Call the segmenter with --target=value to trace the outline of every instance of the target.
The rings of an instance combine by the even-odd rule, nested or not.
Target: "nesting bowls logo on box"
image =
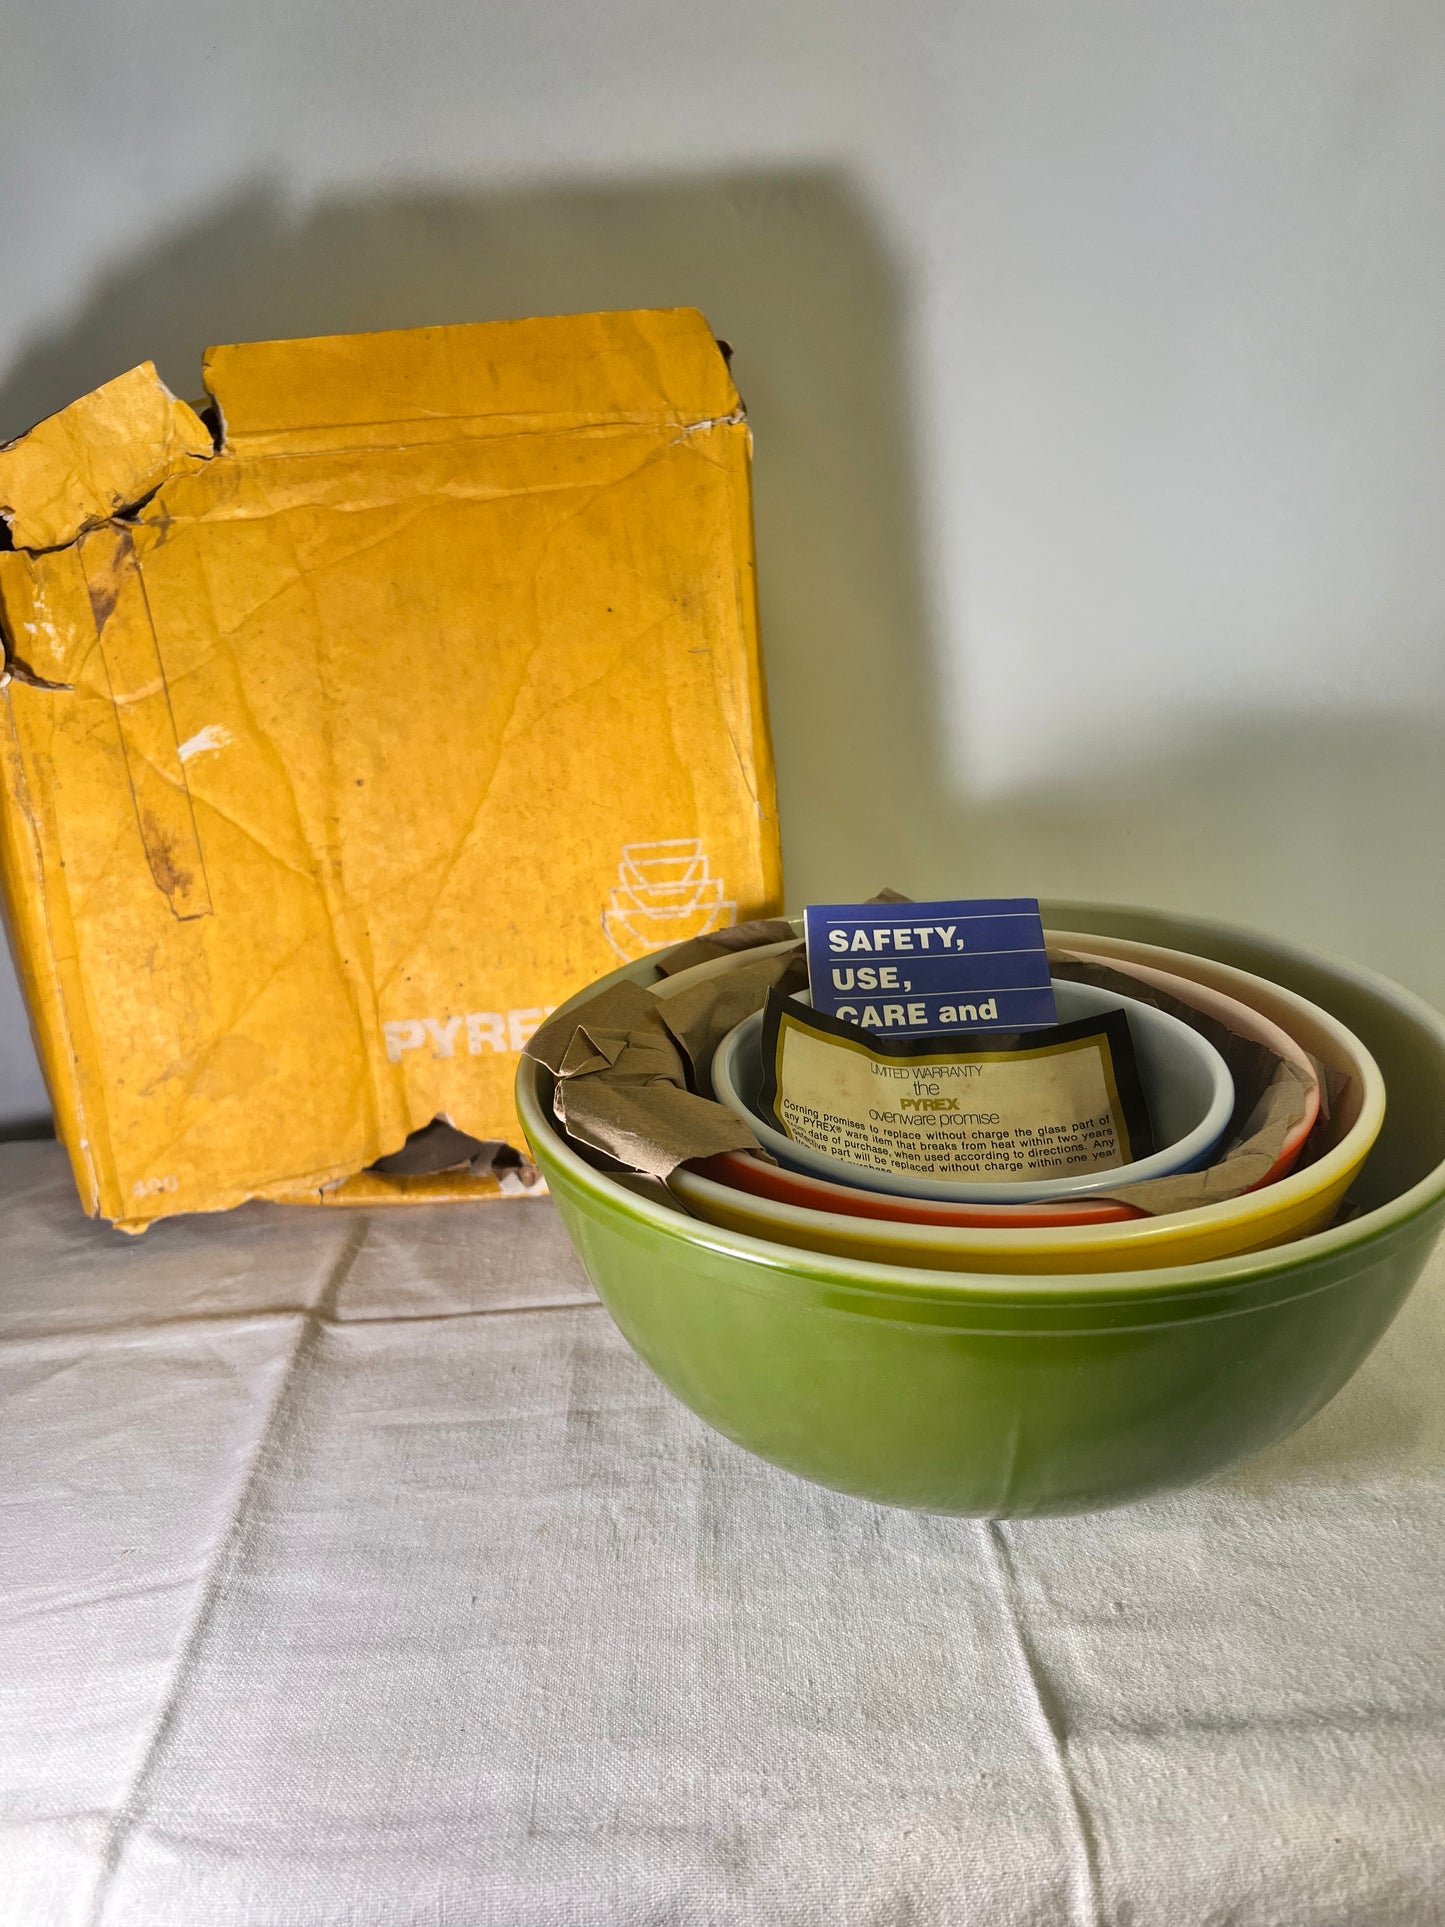
[[[1057,1020],[1037,899],[981,899],[937,902],[810,906],[805,914],[810,993],[814,1008],[865,1029],[920,1033],[983,1028],[1017,1031],[1053,1026]]]
[[[737,922],[737,902],[725,896],[725,880],[712,874],[709,859],[698,837],[632,843],[623,846],[616,881],[602,910],[602,930],[614,952],[627,963]],[[382,1025],[388,1061],[399,1064],[409,1053],[422,1052],[441,1059],[461,1055],[518,1054],[555,1006],[549,1004],[501,1011],[476,1011],[439,1017],[425,1016],[393,1020]]]
[[[737,903],[726,897],[724,879],[713,875],[700,838],[685,838],[633,843],[623,847],[615,884],[602,911],[602,928],[609,944],[624,962],[636,961],[650,953],[733,924],[737,919]]]

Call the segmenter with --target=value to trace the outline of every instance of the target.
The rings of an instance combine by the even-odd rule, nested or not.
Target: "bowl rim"
[[[908,1200],[844,1185],[809,1173],[771,1165],[763,1167],[785,1185],[800,1187],[803,1195],[780,1197],[751,1184],[681,1167],[669,1186],[685,1195],[688,1186],[699,1180],[722,1185],[729,1191],[853,1221],[860,1227],[885,1223],[969,1231],[992,1228],[1055,1229],[1125,1222],[1148,1214],[1127,1207],[1096,1204],[1091,1216],[1088,1197],[1040,1204],[979,1204],[954,1206],[929,1200],[928,1209],[981,1215],[933,1219],[877,1208],[886,1203],[903,1206]],[[1160,988],[1184,1002],[1202,999],[1195,1007],[1267,1045],[1296,1066],[1312,1081],[1310,1098],[1295,1133],[1285,1142],[1273,1173],[1249,1189],[1258,1191],[1290,1174],[1300,1151],[1319,1115],[1321,1091],[1318,1061],[1274,1019],[1215,986],[1133,959],[1106,956],[1070,945],[1071,957],[1101,963],[1134,980]],[[865,1211],[819,1202],[808,1195],[814,1188],[846,1200],[867,1201],[873,1208]],[[722,1153],[709,1162],[723,1164],[748,1162],[748,1152]],[[677,974],[683,978],[714,970],[721,960]],[[670,980],[665,978],[652,988],[659,995]]]
[[[919,1258],[944,1250],[986,1262],[990,1252],[1027,1251],[1030,1257],[1104,1255],[1113,1250],[1147,1255],[1149,1246],[1244,1226],[1263,1231],[1274,1221],[1301,1209],[1335,1185],[1348,1185],[1369,1153],[1383,1121],[1385,1093],[1382,1076],[1365,1044],[1330,1012],[1280,985],[1269,987],[1309,1008],[1315,1020],[1335,1034],[1340,1048],[1360,1074],[1360,1112],[1344,1137],[1313,1165],[1230,1199],[1165,1215],[1082,1225],[940,1226],[842,1216],[842,1226],[827,1221],[809,1206],[752,1194],[745,1211],[756,1218],[791,1225],[799,1234],[825,1231],[836,1238],[891,1247]],[[704,1196],[727,1191],[717,1202],[730,1204],[737,1193],[702,1173],[684,1173],[679,1192],[685,1202],[689,1184],[704,1186]],[[1227,965],[1232,975],[1254,976]]]
[[[547,1152],[579,1187],[604,1206],[677,1241],[741,1260],[761,1275],[810,1278],[883,1299],[1057,1305],[1060,1301],[1135,1300],[1182,1296],[1276,1280],[1373,1241],[1425,1214],[1445,1193],[1445,1164],[1438,1167],[1398,1199],[1344,1225],[1262,1251],[1174,1265],[1115,1271],[1010,1273],[950,1270],[854,1258],[771,1241],[711,1224],[627,1189],[590,1165],[568,1146],[547,1118],[536,1091],[535,1062],[524,1057],[518,1079],[518,1108],[533,1140],[546,1139]]]
[[[888,1227],[880,1241],[907,1247],[915,1230],[945,1234],[923,1239],[923,1249],[963,1245],[985,1262],[990,1250],[1021,1249],[1027,1239],[1033,1256],[1046,1256],[1051,1248],[1063,1258],[1084,1251],[1102,1255],[1112,1248],[1147,1253],[1147,1248],[1198,1230],[1202,1236],[1229,1225],[1265,1225],[1336,1185],[1351,1183],[1377,1137],[1383,1121],[1386,1095],[1382,1075],[1369,1049],[1339,1018],[1301,993],[1218,959],[1201,958],[1229,976],[1253,981],[1298,1009],[1299,1018],[1330,1038],[1339,1055],[1358,1075],[1360,1109],[1343,1138],[1305,1171],[1291,1171],[1268,1186],[1183,1213],[1074,1226],[965,1227]],[[1188,962],[1188,954],[1129,939],[1128,946]],[[1083,932],[1048,929],[1046,935],[1078,950]],[[807,1209],[763,1200],[761,1214]],[[1363,984],[1368,974],[1342,962],[1337,967]],[[717,968],[736,967],[738,952],[732,959],[715,960]],[[1441,1024],[1438,1015],[1422,1004],[1434,1025]]]
[[[582,1189],[603,1203],[673,1238],[745,1260],[767,1271],[793,1275],[821,1265],[829,1278],[880,1297],[1007,1300],[1093,1297],[1138,1298],[1250,1283],[1283,1275],[1375,1241],[1425,1215],[1445,1194],[1445,1157],[1398,1196],[1348,1222],[1263,1251],[1178,1265],[1116,1271],[1013,1274],[951,1271],[838,1257],[728,1231],[631,1192],[586,1161],[565,1142],[539,1098],[535,1059],[521,1057],[515,1090],[522,1124],[547,1142],[548,1153]],[[1390,1006],[1409,1022],[1432,1033],[1445,1052],[1445,1020],[1422,998],[1378,972],[1326,951],[1307,951],[1280,939],[1266,938],[1273,949],[1310,967],[1324,966]],[[1147,919],[1159,914],[1139,906],[1067,903],[1072,918],[1098,913]],[[1248,927],[1217,920],[1193,919],[1196,924],[1248,944],[1258,939]],[[620,980],[636,967],[626,964],[607,976]],[[575,1003],[593,991],[591,983],[566,1002]],[[1046,914],[1066,906],[1049,904]]]
[[[978,1224],[965,1217],[940,1221],[937,1228],[970,1231],[976,1229],[1022,1227],[1027,1229],[1066,1228],[1091,1224],[1119,1224],[1147,1214],[1121,1206],[1111,1206],[1091,1196],[1039,1204],[984,1204],[956,1207],[923,1200],[926,1208],[942,1211],[952,1209],[987,1214]],[[815,1210],[863,1224],[884,1223],[925,1226],[933,1220],[888,1213],[838,1209],[830,1211],[827,1205],[808,1202],[805,1197],[772,1198],[770,1192],[712,1176],[709,1171],[680,1166],[677,1172],[684,1177],[720,1184],[732,1192]],[[853,1198],[905,1205],[910,1201],[885,1193],[866,1192],[776,1164],[760,1167],[782,1183],[842,1192]],[[1029,1213],[1077,1212],[1094,1205],[1096,1214],[1082,1217],[1034,1220]],[[749,1159],[754,1154],[744,1150],[716,1154],[705,1162],[709,1164]]]
[[[1279,1023],[1235,997],[1201,981],[1192,981],[1164,968],[1088,951],[1079,946],[1070,946],[1070,954],[1082,961],[1103,964],[1146,985],[1162,989],[1186,1002],[1188,993],[1199,993],[1208,1001],[1195,1007],[1202,1014],[1212,1016],[1221,1023],[1229,1022],[1222,1013],[1209,1007],[1217,1001],[1242,1013],[1249,1028],[1237,1034],[1248,1036],[1266,1033],[1261,1040],[1312,1079],[1312,1096],[1293,1140],[1286,1140],[1286,1148],[1299,1149],[1307,1139],[1319,1114],[1322,1093],[1319,1066],[1307,1050]]]
[[[1222,1055],[1206,1037],[1170,1013],[1115,992],[1102,992],[1092,985],[1068,985],[1099,996],[1116,997],[1123,1006],[1140,1009],[1142,1026],[1158,1021],[1165,1030],[1182,1033],[1209,1073],[1210,1099],[1203,1118],[1179,1140],[1117,1169],[1015,1187],[986,1182],[975,1186],[966,1180],[934,1180],[937,1189],[919,1193],[896,1186],[870,1188],[919,1201],[961,1204],[1037,1205],[1085,1202],[1101,1188],[1177,1176],[1212,1154],[1222,1141],[1235,1105],[1234,1081]],[[732,1061],[744,1045],[744,1033],[762,1022],[764,1013],[758,1010],[739,1021],[719,1042],[713,1057],[714,1096],[756,1131],[767,1149],[775,1138],[814,1176],[845,1184],[851,1181],[841,1173],[855,1168],[845,1162],[797,1144],[745,1101],[732,1070]],[[854,1180],[854,1189],[870,1189]],[[1162,1163],[1177,1156],[1178,1162]]]
[[[919,1269],[936,1268],[923,1262],[932,1252],[948,1252],[986,1266],[991,1253],[1007,1251],[1046,1263],[1050,1257],[1137,1255],[1131,1271],[1161,1272],[1165,1267],[1136,1261],[1147,1257],[1151,1237],[1160,1244],[1179,1241],[1175,1221],[1180,1214],[1080,1226],[940,1227],[880,1221],[835,1214],[735,1190],[698,1173],[684,1172],[676,1193],[686,1205],[701,1210],[711,1198],[738,1216],[756,1219],[756,1230],[740,1234],[770,1241],[760,1227],[771,1220],[791,1226],[799,1234],[820,1234],[860,1247],[897,1247],[898,1258],[866,1258],[862,1260]],[[1032,1269],[984,1274],[1018,1276],[1091,1276],[1094,1272],[1074,1271],[1059,1275]],[[1080,1246],[1068,1241],[1079,1231],[1098,1232],[1098,1238]],[[1144,1238],[1105,1235],[1150,1227]],[[1208,1235],[1208,1227],[1196,1231],[1199,1241]],[[970,1265],[956,1268],[972,1274]]]

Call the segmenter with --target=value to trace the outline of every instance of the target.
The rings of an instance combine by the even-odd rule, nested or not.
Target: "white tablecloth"
[[[767,1467],[704,1429],[633,1358],[591,1295],[547,1201],[353,1214],[262,1207],[162,1225],[137,1242],[83,1220],[54,1145],[0,1150],[0,1533],[0,1918],[7,1926],[576,1927],[781,1922],[823,1927],[1110,1923],[1128,1927],[1386,1927],[1445,1920],[1445,1274],[1437,1267],[1354,1383],[1305,1431],[1242,1471],[1200,1490],[1094,1518],[998,1525],[911,1516],[836,1497]]]

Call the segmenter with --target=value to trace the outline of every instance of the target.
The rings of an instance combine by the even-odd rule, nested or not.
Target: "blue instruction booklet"
[[[1037,899],[978,899],[920,903],[906,902],[809,906],[805,915],[810,991],[814,1008],[867,1030],[937,1034],[960,1030],[1021,1031],[1053,1026],[1057,1021]]]

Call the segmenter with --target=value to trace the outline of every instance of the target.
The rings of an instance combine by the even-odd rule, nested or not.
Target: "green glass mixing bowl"
[[[1224,925],[1140,911],[1056,902],[1043,906],[1046,926],[1147,942],[1218,959],[1282,983],[1325,1007],[1356,1032],[1379,1061],[1389,1097],[1383,1131],[1350,1195],[1360,1214],[1334,1228],[1259,1254],[1168,1268],[1065,1276],[944,1273],[830,1258],[715,1228],[636,1195],[580,1158],[553,1126],[548,1073],[524,1059],[517,1086],[521,1121],[588,1275],[628,1342],[678,1397],[715,1429],[765,1459],[827,1486],[893,1506],[981,1517],[1056,1514],[1114,1505],[1209,1477],[1291,1433],[1340,1390],[1378,1340],[1411,1290],[1445,1221],[1445,1021],[1407,992],[1374,974]],[[655,979],[647,959],[602,981]]]

